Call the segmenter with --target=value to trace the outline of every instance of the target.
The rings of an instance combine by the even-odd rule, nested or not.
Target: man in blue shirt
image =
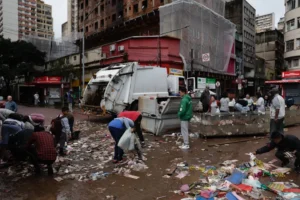
[[[8,96],[7,99],[8,100],[5,104],[5,108],[10,110],[14,112],[17,112],[18,108],[16,103],[12,100],[12,96]]]

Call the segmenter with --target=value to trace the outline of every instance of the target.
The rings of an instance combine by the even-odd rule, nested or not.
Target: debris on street
[[[130,154],[127,155],[127,162],[121,164],[113,165],[111,163],[113,157],[114,141],[109,133],[105,124],[96,124],[86,121],[77,121],[74,127],[75,130],[80,130],[82,137],[78,140],[69,141],[66,149],[67,153],[67,156],[61,157],[59,156],[53,166],[54,170],[54,180],[58,182],[66,180],[76,180],[81,182],[102,180],[112,174],[118,174],[130,178],[137,179],[140,177],[130,174],[132,172],[145,172],[149,167],[141,160],[134,156],[130,158]],[[18,180],[22,178],[28,177],[34,174],[33,170],[33,166],[26,162],[24,162],[19,165],[13,165],[9,167],[5,173],[14,180]],[[150,143],[150,145],[146,150],[151,150],[151,147],[158,145],[154,143]],[[143,160],[147,160],[146,155],[147,155],[146,151],[143,156]]]
[[[270,164],[265,163],[259,160],[250,152],[250,161],[245,163],[237,164],[238,160],[228,160],[223,162],[220,168],[213,166],[209,166],[189,165],[185,162],[178,163],[175,172],[177,174],[176,178],[180,178],[184,180],[183,178],[194,171],[199,171],[201,175],[198,180],[190,184],[181,185],[179,190],[173,191],[177,194],[181,194],[187,197],[182,199],[196,200],[209,199],[227,199],[232,200],[249,198],[254,199],[300,199],[300,187],[291,181],[280,182],[279,179],[284,177],[292,170],[289,168],[283,168]]]

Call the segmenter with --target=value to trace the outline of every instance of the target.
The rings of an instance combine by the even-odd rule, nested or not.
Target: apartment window
[[[112,0],[112,6],[115,6],[116,4],[116,0]]]
[[[83,22],[83,16],[80,17],[81,22]]]
[[[142,3],[142,8],[143,10],[147,8],[148,6],[148,0],[144,0]]]
[[[102,13],[104,10],[104,5],[101,5],[100,9]]]
[[[95,8],[95,15],[98,15],[98,8],[99,7]]]
[[[300,28],[300,17],[297,18],[297,28]],[[299,0],[300,1],[300,0]],[[299,2],[300,3],[300,2]],[[299,5],[300,6],[300,5]]]
[[[95,29],[96,31],[99,27],[98,26],[98,22],[96,22],[95,25]]]
[[[287,11],[289,11],[293,9],[295,9],[296,5],[296,0],[291,0],[287,1]]]
[[[163,4],[164,4],[164,0],[160,0],[160,3]]]
[[[298,67],[299,65],[299,59],[293,59],[292,62],[292,67]]]
[[[116,21],[116,14],[113,14],[112,16],[112,20],[113,22]]]
[[[82,3],[81,2],[80,8],[83,9],[84,8],[84,4]]]
[[[88,26],[86,26],[85,31],[86,32],[88,32],[89,28],[88,30]]]
[[[286,52],[291,51],[295,50],[294,49],[294,40],[289,40],[291,41],[287,41],[286,44]]]
[[[123,16],[123,11],[120,11],[118,14],[118,18],[124,17]]]
[[[73,58],[75,62],[77,58],[77,57],[75,55]]]
[[[89,0],[85,0],[85,5],[88,6],[89,2]]]
[[[135,4],[133,8],[134,12],[134,13],[138,13],[138,4]]]
[[[287,31],[290,31],[295,29],[295,19],[291,19],[293,20],[289,20],[287,23]]]
[[[299,51],[300,47],[300,39],[299,37],[296,41],[296,49],[298,49]]]
[[[100,22],[101,27],[104,27],[104,21],[103,18]]]

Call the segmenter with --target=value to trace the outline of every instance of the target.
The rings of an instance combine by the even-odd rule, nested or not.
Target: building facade
[[[54,37],[53,26],[52,10],[52,6],[44,3],[45,2],[41,0],[37,0],[37,36],[41,38],[43,38],[50,39]]]
[[[238,54],[242,54],[242,58],[237,57],[237,66],[239,66],[239,69],[237,69],[237,73],[239,74],[241,79],[246,78],[254,78],[255,74],[255,59],[256,61],[255,52],[255,36],[256,32],[255,27],[255,20],[256,10],[245,0],[227,0],[225,8],[225,17],[236,25],[236,50],[237,56],[241,56]],[[240,52],[240,46],[242,46],[242,52]]]
[[[9,38],[13,41],[14,41],[18,40],[19,36],[18,35],[19,30],[18,15],[18,1],[16,0],[1,0],[0,3],[0,35],[3,35],[4,38]]]
[[[63,38],[67,36],[68,36],[68,22],[64,22],[66,23],[63,23],[61,27],[62,35]]]
[[[277,25],[277,30],[282,31],[280,32],[284,33],[285,23],[285,18],[283,17],[281,18],[280,19]]]
[[[265,66],[265,79],[268,80],[280,79],[281,77],[281,73],[284,69],[284,35],[278,30],[268,30],[270,31],[261,32],[256,34],[256,55],[261,58],[262,58],[266,61]]]
[[[262,32],[269,30],[274,30],[275,28],[275,14],[273,13],[268,13],[270,14],[261,15],[256,17],[256,31],[257,33]]]
[[[53,31],[53,27],[52,10],[51,6],[46,4],[40,0],[0,0],[0,32],[5,38],[9,38],[14,41],[21,39],[25,36],[36,36],[40,38],[52,38],[54,34]]]
[[[284,34],[285,48],[285,52],[284,56],[288,70],[299,70],[300,68],[300,1],[298,0],[285,0],[286,11],[285,16],[285,29]]]

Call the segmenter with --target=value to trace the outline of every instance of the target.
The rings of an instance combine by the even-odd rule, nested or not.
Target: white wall
[[[18,39],[18,33],[19,29],[18,22],[18,0],[2,0],[3,12],[3,32],[4,38],[9,38],[13,41],[19,40]]]

